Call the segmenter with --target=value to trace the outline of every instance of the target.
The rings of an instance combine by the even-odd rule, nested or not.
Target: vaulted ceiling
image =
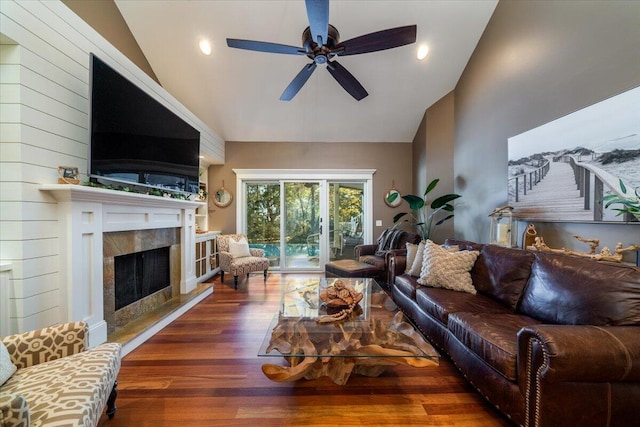
[[[279,97],[290,82],[310,59],[304,56],[282,55],[227,48],[226,38],[246,39],[301,46],[301,36],[308,23],[304,0],[268,1],[264,0],[168,1],[116,0],[116,4],[163,87],[172,94],[227,141],[356,142],[411,142],[427,108],[454,88],[497,4],[497,0],[391,1],[330,0],[330,23],[337,28],[343,41],[365,34],[393,27],[417,24],[417,40],[415,44],[378,52],[342,57],[339,62],[354,75],[370,95],[358,102],[345,92],[321,65],[291,102],[280,101]],[[203,37],[211,41],[212,53],[208,56],[199,51],[198,44]],[[417,48],[423,44],[429,45],[429,54],[422,62],[416,58]]]

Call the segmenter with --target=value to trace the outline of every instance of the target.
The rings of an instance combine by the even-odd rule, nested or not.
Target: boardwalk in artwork
[[[572,168],[568,163],[560,162],[551,162],[549,171],[546,176],[525,195],[521,194],[519,202],[511,201],[512,205],[520,217],[527,218],[535,218],[541,220],[560,220],[593,221],[593,211],[584,209],[584,201],[576,184]]]

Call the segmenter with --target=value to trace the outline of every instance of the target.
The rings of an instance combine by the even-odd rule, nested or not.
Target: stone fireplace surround
[[[202,203],[77,185],[53,184],[40,186],[41,190],[49,193],[58,205],[60,261],[59,286],[60,290],[60,322],[83,320],[89,324],[89,346],[93,347],[107,340],[111,314],[105,312],[105,279],[109,279],[109,273],[105,274],[104,256],[109,255],[109,241],[121,232],[135,232],[119,244],[129,245],[144,241],[151,242],[155,240],[154,236],[174,233],[176,242],[171,244],[172,252],[177,251],[172,257],[171,282],[172,293],[178,291],[181,296],[196,290],[197,280],[195,274],[195,211]],[[162,229],[173,229],[173,232],[157,231]],[[108,244],[105,255],[105,238]]]
[[[144,314],[157,308],[175,296],[180,295],[180,228],[164,228],[163,229],[139,230],[103,233],[103,297],[104,317],[109,335]],[[115,257],[122,255],[126,255],[165,247],[170,247],[170,281],[163,289],[136,301],[118,310],[116,308],[116,291]]]

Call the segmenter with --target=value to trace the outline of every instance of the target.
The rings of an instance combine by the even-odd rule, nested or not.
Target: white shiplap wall
[[[80,319],[66,319],[60,309],[60,255],[65,249],[58,240],[58,204],[45,192],[40,191],[40,185],[57,183],[57,168],[61,165],[78,167],[83,182],[87,178],[89,90],[89,54],[93,52],[115,69],[180,116],[201,132],[201,151],[207,164],[224,163],[224,142],[210,129],[95,31],[59,1],[15,1],[1,0],[0,6],[0,262],[11,264],[9,284],[9,319],[0,319],[11,332],[33,329],[59,322]]]

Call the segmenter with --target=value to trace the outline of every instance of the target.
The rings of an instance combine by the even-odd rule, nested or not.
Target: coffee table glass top
[[[270,325],[257,356],[270,357],[312,357],[333,358],[340,357],[373,358],[423,358],[435,360],[439,357],[438,352],[405,319],[393,301],[373,278],[327,278],[316,276],[282,276],[280,306]],[[350,313],[345,314],[342,307],[332,308],[321,297],[328,286],[335,290],[337,283],[340,290],[345,286],[350,289],[362,294],[362,298]],[[350,297],[356,295],[348,291]]]

